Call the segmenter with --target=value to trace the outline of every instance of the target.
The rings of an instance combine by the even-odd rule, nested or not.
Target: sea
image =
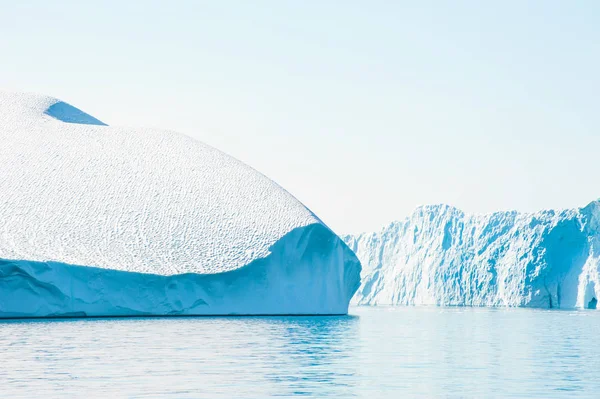
[[[515,308],[419,307],[352,307],[348,316],[198,317],[0,320],[0,398],[267,398],[271,397],[416,398],[600,398],[600,312],[593,310],[544,310]]]

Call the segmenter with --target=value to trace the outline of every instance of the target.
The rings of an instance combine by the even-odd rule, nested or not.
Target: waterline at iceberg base
[[[582,208],[562,210],[547,210],[534,213],[503,212],[481,215],[468,215],[456,208],[445,205],[422,206],[406,219],[392,223],[378,232],[343,236],[344,240],[360,259],[363,267],[362,283],[352,302],[361,305],[430,305],[453,306],[500,306],[572,309],[577,308],[595,308],[600,294],[600,201],[594,201]]]
[[[294,229],[271,248],[271,254],[236,270],[214,274],[185,274],[165,276],[82,266],[75,266],[57,262],[43,262],[0,259],[0,317],[68,317],[101,316],[188,315],[217,315],[298,314],[347,314],[350,299],[358,287],[360,265],[344,243],[321,224]]]

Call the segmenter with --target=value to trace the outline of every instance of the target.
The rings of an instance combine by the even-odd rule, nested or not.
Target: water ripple
[[[354,308],[348,317],[277,317],[108,319],[13,321],[0,322],[0,397],[29,398],[43,393],[46,397],[217,398],[250,398],[303,396],[352,398],[395,397],[595,397],[600,390],[600,350],[595,343],[595,333],[600,330],[600,312],[548,312],[520,309],[410,308]]]

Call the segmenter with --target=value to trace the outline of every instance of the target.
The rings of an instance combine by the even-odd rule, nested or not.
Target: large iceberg
[[[533,213],[501,212],[484,215],[468,215],[453,207],[444,205],[419,207],[408,219],[392,223],[378,232],[344,236],[345,241],[357,254],[363,265],[362,284],[353,300],[356,304],[375,305],[443,305],[470,306],[519,306],[549,308],[595,308],[600,292],[599,260],[600,256],[600,202],[595,201],[583,208],[557,211],[549,210]]]
[[[346,244],[295,198],[271,180],[226,154],[184,135],[166,131],[110,127],[80,110],[53,98],[31,94],[2,92],[0,101],[0,317],[251,314],[346,314],[350,300],[360,283],[360,262]]]

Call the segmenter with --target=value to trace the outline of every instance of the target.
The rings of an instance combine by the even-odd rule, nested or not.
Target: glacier
[[[584,207],[575,209],[549,210],[532,213],[521,213],[514,211],[477,215],[469,215],[454,207],[446,205],[432,205],[419,207],[406,219],[388,224],[382,231],[342,236],[350,248],[358,255],[363,267],[362,283],[353,300],[357,305],[416,305],[525,307],[570,309],[577,308],[595,308],[600,292],[600,201],[594,201]]]
[[[0,92],[0,275],[0,317],[274,314],[346,314],[350,300],[360,284],[361,263],[346,244],[314,214],[284,189],[257,171],[218,150],[182,134],[162,130],[113,127],[57,98],[27,93]]]

